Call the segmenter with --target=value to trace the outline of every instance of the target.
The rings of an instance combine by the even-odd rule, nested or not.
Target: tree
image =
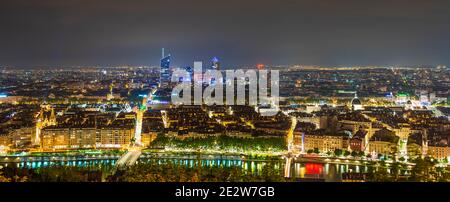
[[[281,182],[285,181],[284,178],[284,176],[282,176],[273,169],[274,168],[273,163],[269,163],[265,165],[264,165],[262,169],[262,176],[264,181],[267,182]]]
[[[308,155],[309,154],[311,154],[315,151],[312,149],[311,149],[307,150]]]
[[[4,176],[3,177],[3,173],[1,171],[0,173],[0,182],[11,182],[11,179]]]
[[[358,154],[358,156],[362,157],[366,154],[362,151],[359,151]]]
[[[351,154],[352,157],[357,157],[358,156],[358,152],[354,151],[352,151]]]
[[[371,182],[387,182],[392,181],[386,168],[382,164],[379,168],[379,166],[370,166],[368,167],[367,180]]]
[[[414,161],[415,165],[411,172],[411,176],[410,179],[411,181],[422,182],[433,182],[440,181],[443,175],[442,176],[442,171],[436,169],[435,164],[436,166],[436,162],[432,159],[428,157],[424,157],[426,158],[416,158]]]
[[[28,177],[26,176],[20,177],[16,175],[15,174],[12,178],[7,176],[9,175],[7,174],[5,176],[1,170],[4,168],[1,166],[0,167],[0,182],[24,182],[28,181]],[[9,172],[5,172],[7,173]]]
[[[21,177],[17,176],[12,177],[14,178],[10,178],[3,176],[3,174],[1,171],[0,173],[0,182],[26,182],[28,181],[28,177],[26,176]]]
[[[21,177],[17,176],[14,176],[14,182],[27,182],[28,181],[28,177],[26,176]]]
[[[197,173],[196,171],[192,177],[191,176],[190,182],[200,182],[199,178],[197,174]]]
[[[344,156],[349,156],[351,153],[347,150],[344,151]]]
[[[320,152],[319,148],[314,148],[314,152],[315,154],[319,154]]]
[[[396,181],[398,181],[399,175],[402,167],[401,163],[400,163],[396,161],[392,164],[391,169],[391,170],[394,175],[395,182]]]
[[[443,173],[443,177],[441,181],[444,182],[450,182],[450,169],[447,168]]]
[[[336,157],[337,156],[341,156],[343,152],[342,151],[341,149],[335,149],[334,153]]]

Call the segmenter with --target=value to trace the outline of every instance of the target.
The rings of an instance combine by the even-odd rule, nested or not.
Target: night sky
[[[450,65],[450,1],[424,0],[375,0],[371,1],[357,0],[335,0],[331,1],[317,0],[306,1],[284,0],[150,0],[144,1],[126,0],[0,0],[0,65],[17,66],[25,66],[130,65],[157,65],[161,56],[160,49],[164,47],[173,55],[173,65],[192,65],[192,60],[207,60],[216,55],[224,66],[252,65],[259,63],[279,65],[300,64],[334,66],[359,65],[432,65],[443,64]]]

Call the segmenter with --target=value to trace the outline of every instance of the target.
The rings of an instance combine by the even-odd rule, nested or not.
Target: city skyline
[[[89,190],[97,195],[129,198],[136,195],[147,197],[155,195],[180,199],[224,199],[228,197],[254,197],[246,199],[281,199],[290,189],[298,199],[304,196],[301,192],[358,199],[355,188],[330,189],[304,182],[444,182],[450,182],[450,37],[450,1],[428,0],[365,1],[357,0],[226,0],[144,0],[1,0],[0,5],[0,145],[0,182],[61,182],[60,188],[71,192],[60,199],[83,191],[65,188],[62,182],[102,183],[106,185],[138,182],[157,183],[174,182],[174,188],[167,188],[165,184],[158,184],[162,190],[147,187],[141,194],[129,184],[134,193],[102,187],[112,193]],[[38,197],[64,193],[54,188],[46,189],[42,192],[28,186],[18,186],[7,194],[20,195],[16,188],[25,187],[27,195]],[[396,196],[410,195],[411,189],[399,184],[392,188],[384,186],[376,195],[386,198],[387,191]],[[356,186],[366,195],[373,187]],[[317,193],[295,187],[300,185],[315,189]],[[226,182],[209,186],[202,182]],[[430,196],[443,195],[426,192]]]
[[[43,1],[2,1],[0,8],[1,17],[0,25],[4,28],[0,34],[0,66],[83,66],[158,65],[160,48],[165,47],[172,53],[174,66],[183,66],[195,60],[207,60],[215,56],[219,56],[224,67],[259,64],[288,65],[298,64],[328,66],[405,65],[450,65],[449,28],[449,2],[437,1],[397,1],[393,2],[329,1],[314,2],[306,1],[237,1],[217,2],[195,0],[190,2],[160,1],[143,2],[97,1],[67,1],[61,4],[57,1],[47,0]]]

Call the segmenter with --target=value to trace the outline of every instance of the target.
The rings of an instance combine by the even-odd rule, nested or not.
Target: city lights
[[[405,198],[423,195],[431,202],[435,196],[448,196],[450,171],[450,1],[429,0],[425,1],[296,0],[282,1],[171,0],[121,1],[1,0],[0,8],[0,199],[32,197],[31,201],[38,199],[112,201],[154,201],[158,196],[165,200],[212,200],[243,199],[251,201],[303,201],[308,194],[314,199],[333,201],[337,199],[414,201]],[[425,189],[438,190],[442,185],[444,193],[433,193]],[[134,199],[141,195],[145,200]]]

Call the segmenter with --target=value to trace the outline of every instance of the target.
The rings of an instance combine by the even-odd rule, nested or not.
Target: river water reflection
[[[245,171],[257,175],[261,174],[264,166],[268,165],[284,174],[285,165],[285,161],[281,160],[268,160],[244,159],[239,156],[213,156],[209,155],[199,156],[176,156],[172,155],[166,156],[149,156],[143,155],[137,163],[144,164],[164,164],[168,162],[188,167],[212,167],[216,166],[223,167],[231,167],[235,166],[240,167]],[[118,158],[113,157],[106,159],[67,158],[41,158],[41,159],[21,157],[20,162],[8,162],[2,161],[2,157],[0,157],[0,165],[4,167],[12,167],[34,169],[38,169],[43,167],[58,166],[65,166],[84,167],[94,169],[100,169],[106,174],[111,173]],[[361,165],[354,165],[327,163],[306,162],[296,162],[291,164],[291,177],[298,179],[320,179],[331,182],[334,181],[341,181],[342,177],[342,173],[350,172],[359,173],[367,172],[367,166]]]

